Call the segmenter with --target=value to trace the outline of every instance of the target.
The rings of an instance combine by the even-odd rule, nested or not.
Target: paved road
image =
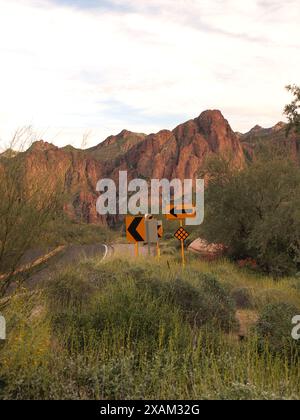
[[[85,258],[104,257],[106,258],[108,251],[108,246],[104,244],[95,244],[91,245],[72,245],[67,247],[59,257],[58,260],[59,265],[64,264],[75,263]]]
[[[117,256],[133,257],[135,254],[135,246],[130,244],[118,244],[108,245],[98,243],[100,244],[84,245],[73,245],[67,246],[56,255],[50,258],[35,268],[35,273],[29,276],[25,282],[27,287],[32,288],[46,279],[54,272],[63,268],[67,265],[75,264],[84,259],[99,257],[103,261],[114,256],[119,257]],[[41,259],[53,250],[34,250],[27,253],[23,259],[22,264],[26,266],[32,264],[39,259]],[[139,256],[148,256],[148,246],[140,244],[139,247]],[[156,251],[153,245],[150,249],[150,253],[153,257]]]
[[[26,285],[29,287],[33,287],[48,277],[54,272],[61,269],[67,265],[77,264],[78,262],[87,258],[92,258],[99,257],[103,260],[109,257],[113,253],[111,249],[108,245],[102,244],[94,244],[92,245],[72,245],[68,246],[58,255],[46,262],[46,266],[44,265],[26,280]]]

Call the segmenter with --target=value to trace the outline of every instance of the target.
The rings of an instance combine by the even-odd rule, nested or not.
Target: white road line
[[[102,259],[103,262],[106,258],[108,253],[109,248],[108,247],[105,243],[104,245],[105,249],[105,253]]]

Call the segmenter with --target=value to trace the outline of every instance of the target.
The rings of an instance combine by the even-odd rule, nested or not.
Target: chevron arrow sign
[[[166,207],[166,218],[170,220],[180,220],[188,218],[195,218],[196,216],[196,210],[194,206],[192,205],[175,205],[173,204]]]
[[[145,242],[146,240],[146,233],[145,218],[142,216],[126,216],[126,234],[128,242],[134,242],[132,243],[141,242]]]

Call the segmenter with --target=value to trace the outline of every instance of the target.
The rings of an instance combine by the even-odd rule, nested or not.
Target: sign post
[[[136,242],[135,243],[135,257],[137,258],[139,255],[139,245],[138,244],[140,243]]]
[[[185,258],[184,245],[184,241],[188,238],[190,234],[183,228],[183,221],[187,218],[196,218],[196,209],[193,205],[185,204],[172,204],[166,207],[166,218],[169,220],[176,220],[180,222],[180,227],[173,236],[181,242],[181,255],[183,269],[186,264]]]
[[[185,260],[184,245],[184,241],[185,240],[181,239],[181,248],[182,262],[182,266],[185,267]],[[181,219],[180,223],[180,227],[183,227],[183,223]]]
[[[6,321],[4,317],[5,316],[0,315],[0,340],[5,340],[6,338]]]
[[[150,229],[154,221],[155,224],[155,220],[153,220],[153,216],[149,214],[148,214],[145,216],[146,230],[147,245],[148,249],[148,256],[152,255],[151,254],[151,242],[150,233],[151,235]]]
[[[163,223],[162,221],[158,221],[157,224],[157,233],[158,237],[157,244],[157,256],[159,260],[161,255],[160,246],[160,240],[162,239],[163,235]]]
[[[180,227],[176,232],[174,235],[176,239],[178,239],[181,243],[181,253],[182,263],[183,269],[185,266],[185,259],[184,246],[184,242],[190,235],[183,227],[183,223],[181,219],[180,223]]]

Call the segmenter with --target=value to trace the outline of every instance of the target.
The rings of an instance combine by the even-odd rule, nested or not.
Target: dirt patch
[[[259,316],[257,312],[252,310],[238,310],[236,313],[236,317],[240,325],[240,329],[238,334],[239,338],[243,339],[243,338],[247,337],[251,328],[258,322]]]

